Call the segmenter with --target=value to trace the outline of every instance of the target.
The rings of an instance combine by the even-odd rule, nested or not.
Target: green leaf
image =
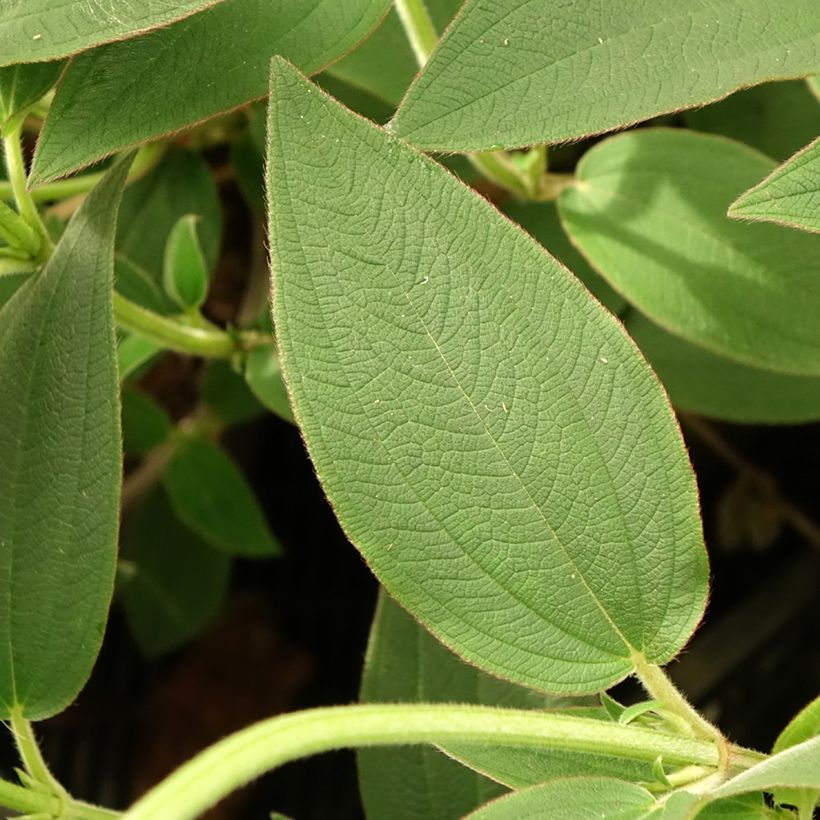
[[[245,373],[248,384],[253,393],[266,408],[284,420],[293,423],[294,419],[287,391],[282,379],[280,364],[274,345],[264,345],[251,351],[248,356]]]
[[[609,310],[616,315],[626,308],[626,302],[590,265],[571,243],[560,223],[556,203],[513,202],[504,206],[503,211],[516,222],[579,278],[596,298]]]
[[[222,210],[218,191],[208,166],[198,154],[188,151],[170,150],[148,175],[129,185],[123,198],[117,240],[118,252],[153,276],[160,283],[163,269],[165,249],[172,230],[179,220],[187,214],[199,215],[198,235],[208,271],[212,270],[219,252],[222,232]]]
[[[123,554],[120,566],[122,582],[121,598],[129,626],[141,651],[148,657],[155,657],[176,649],[197,635],[220,610],[227,590],[231,559],[223,553],[211,548],[176,519],[161,493],[154,493],[144,503],[125,527]]]
[[[92,7],[83,0],[4,0],[0,17],[0,66],[18,63],[49,60],[70,55],[103,43],[136,35],[194,14],[220,0],[117,0],[116,5],[95,3]]]
[[[27,272],[5,274],[0,277],[0,309],[5,305],[22,285],[23,283],[29,279],[31,274]]]
[[[0,647],[0,714],[7,717],[17,708],[29,719],[40,719],[59,712],[72,701],[89,675],[101,643],[111,597],[116,559],[121,475],[120,414],[112,309],[113,249],[117,207],[130,162],[120,162],[85,201],[43,271],[26,281],[0,312],[0,495]]]
[[[536,244],[437,164],[326,97],[282,60],[273,61],[268,188],[275,317],[282,367],[311,457],[343,527],[392,595],[456,653],[484,669],[519,683],[558,692],[597,692],[630,673],[635,649],[660,664],[674,656],[694,629],[705,601],[707,571],[692,476],[670,409],[654,378],[619,324],[590,297],[581,284]],[[333,163],[316,162],[332,150]]]
[[[729,216],[745,220],[775,222],[813,232],[820,232],[820,136],[784,164],[778,167],[761,182],[738,198],[729,209]]]
[[[0,128],[6,128],[11,119],[25,112],[27,108],[35,103],[54,86],[64,65],[63,61],[50,63],[35,63],[11,66],[0,68]],[[2,22],[0,22],[0,30],[2,30]]]
[[[663,383],[675,407],[681,410],[736,423],[768,424],[779,423],[800,423],[820,420],[820,378],[782,374],[747,366],[715,354],[665,331],[638,312],[632,310],[625,319],[625,325]]]
[[[820,275],[820,239],[776,226],[733,222],[726,217],[727,206],[774,165],[768,158],[740,144],[723,138],[681,130],[645,129],[606,139],[585,154],[577,169],[577,183],[563,190],[559,200],[560,216],[574,243],[616,290],[657,324],[688,341],[747,365],[803,375],[820,375],[820,293],[815,286]]]
[[[739,88],[779,78],[793,78],[817,71],[820,64],[820,8],[814,0],[793,0],[786,15],[774,10],[769,0],[703,0],[695,4],[664,0],[615,9],[608,0],[575,0],[556,8],[539,0],[496,0],[492,3],[469,0],[404,99],[394,121],[394,132],[426,150],[463,151],[559,142],[627,125],[656,115],[716,100]]]
[[[244,378],[239,374],[229,362],[221,360],[213,360],[208,363],[201,387],[201,397],[211,410],[213,410],[226,425],[243,424],[264,414],[264,409],[250,389]]]
[[[115,290],[127,299],[159,314],[167,314],[173,311],[174,307],[158,285],[156,280],[146,271],[125,257],[118,254],[115,259]]]
[[[460,661],[415,622],[413,618],[382,592],[373,622],[362,680],[361,697],[362,702],[459,702],[535,706],[535,693],[496,680]],[[362,800],[369,820],[392,820],[399,817],[417,817],[429,820],[451,820],[464,815],[489,799],[504,792],[504,788],[445,756],[441,751],[429,746],[360,750],[358,757]]]
[[[806,82],[810,90],[819,101],[820,99],[820,74],[814,76],[806,78]]]
[[[235,464],[223,450],[200,439],[190,439],[183,444],[171,460],[162,478],[174,512],[183,523],[213,547],[234,555],[244,555],[258,557],[278,555],[282,549],[270,532],[263,513],[249,485]]]
[[[172,229],[166,244],[163,271],[163,282],[166,293],[184,310],[196,310],[202,306],[207,295],[209,275],[197,231],[198,216],[187,215],[180,218]]]
[[[308,72],[318,71],[352,48],[379,22],[390,0],[226,0],[212,9],[146,37],[108,45],[75,59],[64,76],[39,140],[31,177],[32,185],[63,175],[122,148],[169,133],[244,104],[267,94],[269,63],[272,54],[282,54]]]
[[[131,335],[120,340],[117,349],[119,377],[123,381],[138,373],[142,367],[163,351],[162,346],[151,340]]]
[[[776,160],[783,161],[811,140],[820,130],[820,106],[803,79],[765,84],[737,92],[726,99],[705,107],[685,112],[683,120],[687,128],[718,134],[744,142]]]
[[[816,737],[785,749],[731,779],[710,794],[716,798],[727,797],[750,792],[763,791],[772,791],[778,787],[794,787],[820,790],[820,737]]]
[[[594,817],[598,820],[638,820],[646,816],[656,802],[651,794],[641,787],[629,783],[605,778],[581,777],[554,781],[516,792],[491,802],[469,816],[468,820],[553,820],[577,820]]]
[[[773,747],[773,753],[778,753],[807,740],[820,736],[820,696],[810,703],[793,718],[777,739]],[[811,816],[811,811],[818,802],[820,795],[817,790],[805,789],[779,789],[774,791],[774,796],[777,803],[792,805],[802,809],[804,816]]]
[[[146,455],[149,451],[163,443],[169,436],[171,429],[171,421],[166,411],[157,401],[143,391],[131,388],[122,391],[122,418],[123,446],[125,454],[132,457],[140,457]]]

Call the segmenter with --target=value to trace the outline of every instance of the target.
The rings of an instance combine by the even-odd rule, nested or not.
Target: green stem
[[[124,816],[124,820],[190,820],[235,790],[268,770],[303,757],[340,748],[389,745],[467,743],[594,752],[650,762],[661,755],[668,765],[717,767],[720,753],[712,742],[563,714],[468,705],[435,704],[373,704],[314,709],[272,718],[231,735],[194,757],[138,801]],[[735,756],[734,765],[748,768],[760,759],[758,755],[743,752]]]
[[[23,250],[28,257],[34,257],[40,252],[42,241],[38,233],[15,211],[0,200],[0,235],[11,247]]]
[[[0,779],[0,804],[17,812],[29,814],[44,814],[55,817],[59,815],[62,808],[61,801],[54,795],[47,793],[40,793],[4,780]]]
[[[41,239],[37,261],[44,262],[51,253],[53,246],[35,204],[27,187],[27,174],[20,136],[22,131],[19,126],[4,134],[3,139],[4,149],[10,184],[17,206],[20,215]]]
[[[22,762],[26,771],[35,781],[48,787],[55,796],[62,797],[66,795],[65,791],[59,782],[53,776],[47,766],[35,737],[31,723],[22,716],[21,710],[18,706],[11,712],[11,730]]]
[[[162,316],[135,303],[115,292],[113,296],[114,314],[118,325],[122,328],[157,343],[170,350],[185,354],[222,359],[231,359],[237,354],[271,342],[272,338],[265,334],[247,331],[233,335],[218,329],[209,329],[188,326],[170,317]]]
[[[114,820],[121,817],[122,813],[75,800],[70,800],[66,808],[65,813],[59,820],[92,820]]]
[[[394,6],[404,28],[409,42],[420,67],[423,67],[433,50],[438,40],[438,36],[426,6],[424,0],[395,0]]]
[[[505,151],[485,151],[483,152],[474,152],[468,155],[470,162],[486,179],[507,190],[520,198],[527,199],[531,198],[531,192]]]

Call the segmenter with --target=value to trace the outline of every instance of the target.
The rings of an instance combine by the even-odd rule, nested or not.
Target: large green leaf
[[[327,98],[281,59],[273,65],[269,158],[270,237],[274,276],[274,310],[284,375],[312,458],[342,524],[391,594],[459,655],[499,676],[549,691],[584,692],[600,690],[632,671],[634,649],[655,662],[669,661],[686,641],[703,610],[707,571],[691,472],[665,397],[620,325],[544,250],[433,161]]]
[[[688,128],[719,134],[744,142],[776,160],[783,161],[813,139],[820,130],[820,105],[805,81],[793,80],[784,82],[768,83],[740,91],[717,103],[685,112],[682,119]]]
[[[562,779],[516,792],[491,802],[469,816],[469,820],[579,820],[593,817],[597,820],[638,820],[645,818],[656,802],[649,792],[634,784],[603,778],[589,777]]]
[[[609,0],[573,0],[559,4],[535,0],[469,0],[403,101],[394,122],[395,133],[429,150],[462,151],[555,142],[606,131],[666,112],[696,106],[723,97],[734,90],[768,80],[801,76],[820,69],[820,7],[814,0],[792,0],[787,15],[766,0],[698,0],[686,3],[670,0],[616,4]]]
[[[577,182],[563,191],[559,200],[561,218],[576,245],[616,290],[656,323],[691,342],[748,365],[806,375],[820,375],[820,289],[820,238],[771,225],[743,224],[727,219],[726,210],[736,196],[772,169],[774,163],[754,150],[725,138],[681,130],[647,129],[612,137],[589,150],[577,168]]]
[[[25,109],[38,101],[56,82],[63,67],[63,62],[51,62],[9,66],[0,69],[0,127],[6,128],[8,121],[17,116],[24,115]]]
[[[89,3],[85,0],[0,0],[0,66],[19,63],[44,61],[73,54],[99,44],[136,35],[194,14],[220,0],[118,0],[114,3]]]
[[[776,222],[814,232],[820,232],[820,136],[817,139],[775,170],[761,182],[738,198],[729,209],[730,216],[746,220]]]
[[[0,713],[6,718],[15,707],[34,720],[52,715],[70,703],[88,677],[102,639],[111,595],[116,559],[122,462],[121,451],[119,393],[112,310],[113,250],[117,206],[129,163],[121,163],[101,182],[74,217],[45,269],[22,286],[0,312],[0,597]]]
[[[184,127],[266,95],[270,57],[280,53],[310,72],[317,71],[348,51],[378,23],[390,0],[226,0],[214,8],[144,38],[109,45],[75,59],[64,76],[39,141],[31,181],[40,182],[69,172],[119,149]]]
[[[536,706],[535,693],[492,678],[459,660],[422,628],[388,596],[382,593],[374,618],[362,680],[361,700],[365,702],[469,702],[501,705]],[[361,749],[358,757],[362,799],[369,820],[394,820],[398,818],[423,818],[427,820],[451,820],[464,814],[504,791],[503,787],[468,769],[428,745],[390,749]],[[514,697],[499,701],[507,692]]]
[[[625,319],[626,328],[646,356],[668,392],[676,408],[726,421],[758,424],[810,422],[820,420],[820,377],[789,375],[747,366],[713,353],[667,332],[641,314],[631,311]]]

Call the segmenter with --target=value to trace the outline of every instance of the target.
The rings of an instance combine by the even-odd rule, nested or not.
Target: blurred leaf
[[[705,107],[684,112],[683,120],[688,128],[719,134],[748,144],[778,161],[785,160],[820,133],[820,105],[803,80],[790,80],[785,82],[769,83],[739,91],[725,99]]]
[[[813,232],[820,232],[820,136],[785,163],[777,168],[762,181],[739,197],[729,208],[729,216],[744,220],[775,222]]]
[[[248,356],[245,374],[248,385],[254,394],[265,407],[286,421],[294,424],[294,420],[286,388],[282,379],[279,358],[273,345],[266,345],[253,349]]]
[[[0,309],[6,304],[22,285],[32,275],[26,271],[25,273],[13,273],[0,276]]]
[[[130,163],[121,160],[85,200],[43,270],[18,289],[0,313],[0,567],[0,643],[0,715],[7,719],[16,708],[28,719],[41,719],[60,712],[73,700],[89,676],[104,634],[116,566],[122,464],[119,395],[115,357],[112,303],[114,236],[117,208]]]
[[[574,243],[616,290],[654,322],[690,342],[747,365],[798,375],[820,375],[820,291],[816,286],[820,273],[820,238],[771,225],[739,223],[726,218],[727,207],[740,194],[772,169],[774,162],[750,148],[724,138],[684,130],[640,129],[606,139],[586,153],[577,168],[577,183],[563,190],[558,201],[561,219]]]
[[[161,289],[154,278],[143,269],[122,255],[117,255],[115,259],[115,287],[117,292],[129,300],[157,313],[164,314],[171,312],[173,306]]]
[[[137,336],[130,335],[121,338],[117,346],[118,364],[120,380],[123,381],[137,374],[142,367],[163,351],[162,346],[153,341]]]
[[[38,143],[32,171],[32,185],[72,171],[116,151],[178,130],[267,95],[270,58],[279,53],[305,70],[314,73],[347,52],[378,24],[390,0],[226,0],[212,9],[144,37],[107,45],[74,59],[61,82]],[[189,207],[185,212],[199,212]]]
[[[172,149],[168,151],[156,167],[145,176],[129,185],[123,198],[117,240],[118,252],[146,271],[160,283],[163,269],[165,250],[171,232],[179,219],[191,213],[200,216],[198,235],[208,271],[212,270],[218,256],[221,240],[223,216],[218,191],[208,166],[199,155],[188,151]]]
[[[34,63],[14,65],[0,68],[0,128],[6,128],[11,119],[24,113],[27,108],[35,103],[54,86],[64,66],[62,61],[47,63]],[[0,22],[0,30],[2,30],[2,22]]]
[[[121,598],[129,626],[141,651],[148,657],[155,657],[176,649],[195,636],[211,621],[221,608],[228,586],[231,558],[225,554],[210,547],[176,519],[162,493],[154,492],[141,506],[128,522],[124,532],[121,568]]]
[[[201,307],[207,296],[209,275],[198,235],[197,225],[199,218],[193,215],[187,215],[180,218],[171,230],[166,244],[163,269],[163,282],[166,293],[185,311],[195,310]]]
[[[189,439],[180,446],[167,467],[162,480],[168,494],[172,509],[180,520],[213,547],[229,554],[259,557],[281,554],[281,548],[270,532],[264,515],[249,485],[234,462],[223,450],[201,439]]]
[[[122,391],[122,422],[124,451],[127,456],[138,457],[146,455],[149,451],[163,443],[167,439],[171,429],[171,420],[162,406],[152,397],[140,390],[128,387]]]
[[[820,378],[783,374],[748,366],[718,355],[667,332],[636,311],[632,311],[625,317],[625,325],[663,383],[674,405],[680,410],[731,422],[756,424],[799,423],[820,420]]]
[[[208,363],[201,387],[201,397],[226,425],[242,424],[262,415],[265,409],[250,390],[244,378],[226,361],[213,360]]]

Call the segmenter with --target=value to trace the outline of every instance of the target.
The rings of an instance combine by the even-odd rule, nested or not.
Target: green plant
[[[268,410],[297,423],[338,520],[382,583],[359,704],[291,713],[249,727],[198,755],[124,812],[126,820],[192,818],[244,783],[289,760],[341,747],[399,746],[360,754],[363,797],[370,816],[584,818],[811,817],[820,793],[818,700],[787,725],[770,755],[737,747],[690,705],[661,668],[682,650],[705,612],[709,573],[694,478],[671,406],[642,349],[680,410],[737,422],[784,423],[820,419],[820,253],[816,140],[783,165],[739,141],[667,121],[608,137],[584,152],[573,172],[554,172],[550,146],[710,103],[745,87],[820,72],[820,9],[814,0],[791,0],[786,14],[766,0],[633,3],[467,1],[439,40],[458,2],[338,0],[122,3],[116,14],[82,4],[9,1],[0,7],[0,114],[8,175],[0,191],[0,705],[21,754],[20,784],[0,780],[0,803],[36,818],[107,818],[120,814],[73,799],[45,767],[30,724],[66,709],[87,679],[102,640],[114,583],[136,639],[146,654],[162,654],[195,635],[221,605],[233,556],[273,557],[281,552],[248,483],[218,440],[224,429]],[[251,209],[267,206],[274,326],[258,278],[251,277],[231,324],[203,315],[222,234],[222,207],[203,150],[224,144]],[[196,404],[177,422],[136,382],[168,350],[209,360]],[[625,707],[604,693],[628,675],[640,681],[650,699]],[[816,102],[802,82],[793,92],[817,132]],[[504,213],[468,187],[478,179]],[[37,147],[28,173],[23,147],[36,135]],[[121,554],[117,550],[120,510],[127,512]],[[157,546],[172,531],[176,548],[170,554]],[[123,449],[132,464],[121,491]],[[105,168],[76,173],[112,155]]]

